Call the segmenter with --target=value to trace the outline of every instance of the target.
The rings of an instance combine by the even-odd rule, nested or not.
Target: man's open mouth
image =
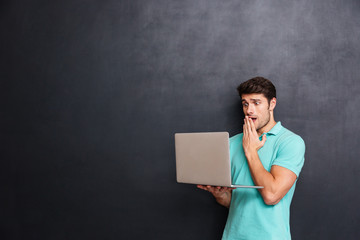
[[[253,121],[254,122],[255,122],[257,118],[255,117],[250,117],[249,115],[249,119]]]

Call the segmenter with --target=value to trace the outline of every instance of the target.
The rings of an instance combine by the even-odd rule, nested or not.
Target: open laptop
[[[229,150],[229,136],[228,132],[206,132],[202,133],[175,133],[176,168],[177,182],[182,183],[198,184],[203,185],[220,186],[238,188],[264,188],[261,186],[233,185],[231,181],[231,176]]]

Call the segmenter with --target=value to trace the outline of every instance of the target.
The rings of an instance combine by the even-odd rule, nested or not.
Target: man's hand
[[[224,196],[225,193],[226,195],[226,192],[232,192],[230,191],[236,188],[225,187],[204,185],[197,185],[198,188],[205,190],[211,193],[216,198],[218,198]]]
[[[266,135],[264,134],[262,138],[262,141],[259,140],[259,137],[254,124],[252,120],[248,117],[246,116],[244,120],[243,131],[243,147],[245,155],[256,152],[265,144],[266,139]]]
[[[214,196],[216,200],[219,204],[229,208],[231,200],[231,194],[233,189],[236,189],[234,188],[226,187],[203,185],[197,185],[198,188],[205,190],[209,192]]]

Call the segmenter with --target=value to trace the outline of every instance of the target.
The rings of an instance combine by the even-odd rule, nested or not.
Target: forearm
[[[231,194],[232,196],[231,192],[226,192],[221,196],[219,197],[215,197],[216,202],[223,206],[228,208],[230,207],[231,199]]]
[[[269,205],[274,205],[279,202],[282,197],[277,191],[278,187],[278,184],[276,180],[273,175],[264,168],[261,162],[257,153],[257,151],[251,151],[253,152],[246,153],[246,156],[248,163],[251,175],[255,185],[261,186],[265,187],[261,189],[258,189],[263,198],[265,203]]]

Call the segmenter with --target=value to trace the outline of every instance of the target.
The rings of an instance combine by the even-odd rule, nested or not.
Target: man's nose
[[[250,104],[247,109],[246,113],[248,114],[246,115],[250,115],[254,114],[254,106],[253,108],[252,104]]]

